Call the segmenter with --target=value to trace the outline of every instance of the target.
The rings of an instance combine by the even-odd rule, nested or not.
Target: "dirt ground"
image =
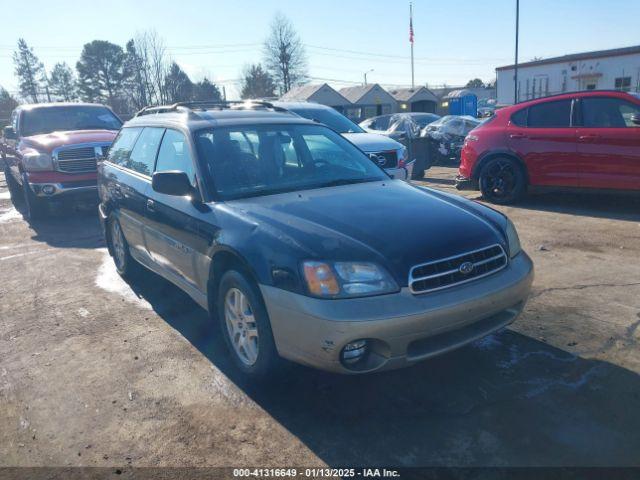
[[[217,330],[203,310],[177,289],[150,272],[146,281],[128,285],[117,276],[105,248],[95,210],[79,211],[63,210],[53,219],[30,225],[12,205],[4,180],[0,175],[0,466],[297,466],[394,465],[523,466],[527,465],[640,466],[640,200],[629,197],[563,194],[535,196],[514,207],[498,207],[512,218],[536,267],[534,291],[523,315],[511,328],[462,349],[404,370],[357,377],[337,376],[295,366],[284,379],[257,386],[243,382],[230,364]],[[434,166],[423,184],[453,192],[454,169]],[[464,194],[477,199],[477,191]]]

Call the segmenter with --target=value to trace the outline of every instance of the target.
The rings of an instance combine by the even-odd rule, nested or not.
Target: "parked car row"
[[[351,374],[403,367],[469,343],[512,323],[524,307],[533,279],[533,264],[521,247],[514,225],[502,214],[476,202],[393,179],[365,153],[333,129],[278,106],[262,102],[185,103],[145,109],[121,127],[106,157],[98,162],[99,215],[116,269],[123,276],[144,279],[150,269],[180,287],[220,322],[229,353],[239,369],[249,375],[264,375],[278,370],[284,359],[331,371]],[[74,150],[73,158],[60,158],[59,151],[40,149],[43,159],[25,160],[30,139],[24,118],[17,120],[15,153],[19,167],[27,172],[22,190],[34,188],[31,175],[38,167],[58,176],[61,162],[87,159]],[[82,135],[116,132],[91,121],[74,126],[90,130]],[[81,134],[64,122],[64,134],[53,127],[46,136],[57,139]],[[104,123],[114,121],[107,110],[98,115]],[[80,141],[73,149],[85,148]]]

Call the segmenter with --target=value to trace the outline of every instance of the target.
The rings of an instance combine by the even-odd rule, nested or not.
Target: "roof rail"
[[[209,109],[220,109],[218,110],[228,109],[247,110],[261,108],[270,109],[279,112],[288,112],[288,110],[281,107],[276,106],[269,102],[249,100],[234,100],[232,101],[194,101],[178,102],[171,105],[159,106],[153,106],[145,107],[136,113],[135,117],[152,114],[156,114],[181,111],[191,112],[195,110],[203,111]]]
[[[621,90],[611,89],[597,89],[593,90],[584,90],[570,91],[557,93],[550,95],[523,100],[520,100],[517,104],[523,103],[535,100],[552,98],[561,96],[583,94],[591,94],[608,93],[625,94],[634,96],[639,94],[632,92],[626,92]]]

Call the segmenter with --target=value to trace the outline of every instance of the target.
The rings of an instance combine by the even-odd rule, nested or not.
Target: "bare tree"
[[[306,55],[303,43],[288,18],[279,12],[275,16],[271,24],[271,31],[264,44],[264,56],[265,64],[275,81],[281,94],[285,93],[298,84],[305,82],[307,75],[307,64]]]
[[[162,38],[154,31],[146,31],[138,34],[126,44],[127,59],[126,63],[127,79],[127,90],[129,98],[135,109],[152,104],[162,104],[168,102],[168,94],[165,83],[165,79],[169,73],[171,62]]]

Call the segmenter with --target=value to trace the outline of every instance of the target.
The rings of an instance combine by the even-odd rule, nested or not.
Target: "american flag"
[[[414,34],[412,20],[412,4],[410,7],[410,16],[409,35],[409,40],[412,45],[414,42]]]

